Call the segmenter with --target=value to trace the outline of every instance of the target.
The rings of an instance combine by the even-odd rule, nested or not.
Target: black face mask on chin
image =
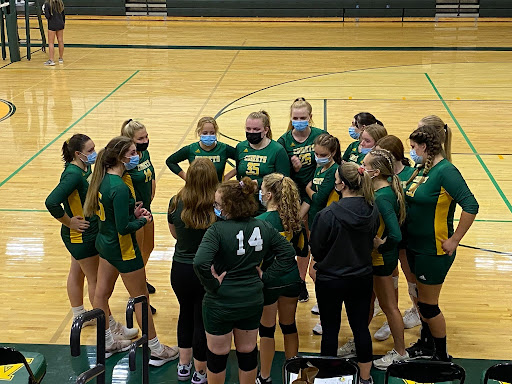
[[[136,149],[139,153],[140,152],[147,150],[149,143],[149,141],[145,143],[136,143]]]
[[[262,132],[250,133],[252,132],[246,132],[246,137],[249,143],[256,145],[260,143],[263,139],[262,135]]]

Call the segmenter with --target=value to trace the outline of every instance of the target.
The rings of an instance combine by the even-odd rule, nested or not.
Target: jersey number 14
[[[261,251],[263,248],[263,241],[261,237],[260,227],[255,227],[248,241],[249,246],[255,247],[255,251]],[[244,247],[244,235],[243,230],[240,230],[236,237],[238,239],[239,247],[237,251],[237,256],[244,255],[246,251]]]

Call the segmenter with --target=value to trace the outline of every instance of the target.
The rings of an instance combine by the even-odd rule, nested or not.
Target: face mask
[[[265,207],[267,207],[268,204],[268,200],[263,200],[263,193],[260,189],[259,194],[259,200],[261,204]]]
[[[136,149],[138,152],[142,152],[146,150],[147,150],[149,143],[149,141],[145,143],[136,143]]]
[[[224,220],[227,218],[221,214],[222,210],[218,209],[219,208],[214,207],[214,212],[217,217],[222,220]]]
[[[359,139],[360,135],[361,134],[356,132],[356,128],[354,126],[350,126],[348,130],[349,130],[349,134],[352,139],[357,140]]]
[[[97,156],[97,155],[96,151],[95,151],[88,155],[86,155],[80,152],[84,157],[85,155],[87,159],[84,161],[83,159],[82,162],[86,165],[91,165],[95,163]]]
[[[309,126],[309,122],[305,120],[291,120],[293,128],[298,131],[303,131]]]
[[[423,157],[417,155],[415,150],[413,149],[411,149],[410,152],[410,156],[413,161],[417,164],[419,164],[423,163]]]
[[[131,170],[135,168],[139,163],[139,156],[137,155],[135,155],[128,158],[130,159],[128,163],[124,163],[126,170]]]
[[[366,170],[364,171],[368,173],[372,173],[375,175],[371,176],[370,175],[371,179],[372,179],[376,177],[375,172],[375,170]]]
[[[259,144],[263,139],[262,134],[262,132],[257,132],[253,133],[249,132],[246,132],[246,137],[249,143],[255,145]]]
[[[315,160],[317,164],[318,165],[322,166],[328,164],[330,161],[330,157],[326,157],[320,158],[315,155]]]
[[[337,189],[336,187],[336,183],[334,189],[336,193],[337,193],[340,198],[342,198],[342,191]]]
[[[360,153],[365,155],[369,153],[372,149],[371,147],[369,148],[365,148],[361,147],[360,149]]]
[[[216,135],[200,135],[200,140],[204,145],[209,146],[213,145],[217,140]]]

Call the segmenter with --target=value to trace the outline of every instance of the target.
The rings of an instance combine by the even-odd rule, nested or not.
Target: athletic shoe
[[[390,337],[391,333],[389,325],[387,321],[381,326],[378,331],[375,332],[374,337],[376,340],[381,341],[387,340]]]
[[[150,308],[152,315],[155,315],[157,311],[156,308],[155,308],[151,305],[150,304]]]
[[[311,313],[315,315],[320,315],[319,308],[318,309],[318,304],[315,304],[311,310]]]
[[[446,358],[441,357],[435,354],[434,355],[431,360],[434,361],[448,362],[452,362],[453,358],[451,355],[447,355],[449,356]]]
[[[361,378],[359,380],[359,384],[374,384],[373,378],[370,376],[371,377],[367,380],[365,380]]]
[[[177,371],[178,381],[187,381],[190,377],[191,376],[192,362],[188,363],[190,364],[183,365],[179,363],[178,363],[177,367]]]
[[[43,64],[46,66],[55,66],[55,62],[52,60],[48,60]]]
[[[161,366],[170,361],[177,359],[179,356],[179,351],[178,347],[170,347],[162,344],[163,348],[162,352],[158,353],[151,351],[150,362],[149,360],[149,365],[157,367]]]
[[[116,322],[115,326],[111,329],[112,335],[115,341],[116,340],[129,340],[133,339],[138,336],[138,328],[134,327],[135,328],[128,328],[118,322]]]
[[[343,357],[348,358],[355,357],[357,356],[356,351],[354,339],[349,339],[343,346],[338,349],[337,353],[338,357]]]
[[[309,299],[309,295],[305,281],[302,281],[301,284],[301,290],[298,299],[299,302],[304,303],[302,302],[307,302]]]
[[[374,302],[374,308],[373,317],[376,317],[380,312],[381,314],[382,310],[379,304],[379,302],[377,298],[376,298]]]
[[[202,373],[195,371],[192,377],[191,382],[193,384],[203,384],[207,383],[207,374],[206,372]]]
[[[395,349],[392,350],[387,352],[387,354],[380,358],[373,361],[373,363],[374,367],[380,370],[386,370],[388,366],[390,366],[392,363],[401,361],[409,359],[409,354],[406,352],[403,356],[398,353]]]
[[[420,339],[418,339],[416,343],[412,343],[410,347],[405,349],[406,350],[411,358],[416,358],[420,357],[427,358],[432,358],[434,354],[435,350],[433,343],[429,344]]]
[[[312,330],[313,332],[313,334],[318,335],[322,335],[323,332],[321,323],[320,322],[318,323],[314,326]]]
[[[109,347],[106,346],[105,353],[105,358],[108,358],[114,354],[119,352],[128,351],[131,345],[132,344],[130,340],[114,340],[114,343]]]
[[[269,375],[269,377],[265,379],[262,377],[260,372],[259,371],[256,380],[256,384],[270,384],[272,383],[272,379]]]
[[[154,294],[156,291],[155,287],[147,281],[146,282],[146,283],[149,295],[150,294]]]
[[[64,62],[63,58],[59,58],[58,62],[59,60],[59,64],[64,64]]]
[[[421,325],[421,320],[416,308],[414,307],[413,307],[407,310],[406,310],[403,317],[404,327],[406,329],[414,328],[415,327]]]

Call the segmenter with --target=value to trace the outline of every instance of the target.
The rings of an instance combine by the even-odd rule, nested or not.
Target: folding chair
[[[460,366],[456,364],[448,362],[443,362],[424,360],[411,360],[394,363],[387,368],[385,378],[385,384],[392,383],[391,378],[395,378],[407,380],[411,380],[417,383],[451,383],[455,380],[458,380],[460,384],[463,384],[465,380],[465,370]]]
[[[0,347],[0,366],[10,366],[2,368],[4,375],[8,377],[8,381],[12,383],[39,384],[42,380],[46,372],[46,361],[43,355],[36,353],[25,352],[23,353],[18,351],[13,348],[5,347]],[[26,371],[20,371],[23,366],[25,367]]]
[[[485,373],[484,380],[484,384],[488,384],[489,380],[493,380],[502,383],[500,382],[508,383],[512,383],[512,363],[499,363],[487,369]]]
[[[348,359],[336,357],[310,356],[299,356],[288,359],[284,364],[283,369],[283,384],[290,384],[299,374],[301,369],[313,366],[319,369],[319,371],[315,379],[315,384],[328,383],[328,379],[333,379],[339,383],[341,378],[345,378],[346,382],[356,384],[359,380],[359,368],[356,363]]]

